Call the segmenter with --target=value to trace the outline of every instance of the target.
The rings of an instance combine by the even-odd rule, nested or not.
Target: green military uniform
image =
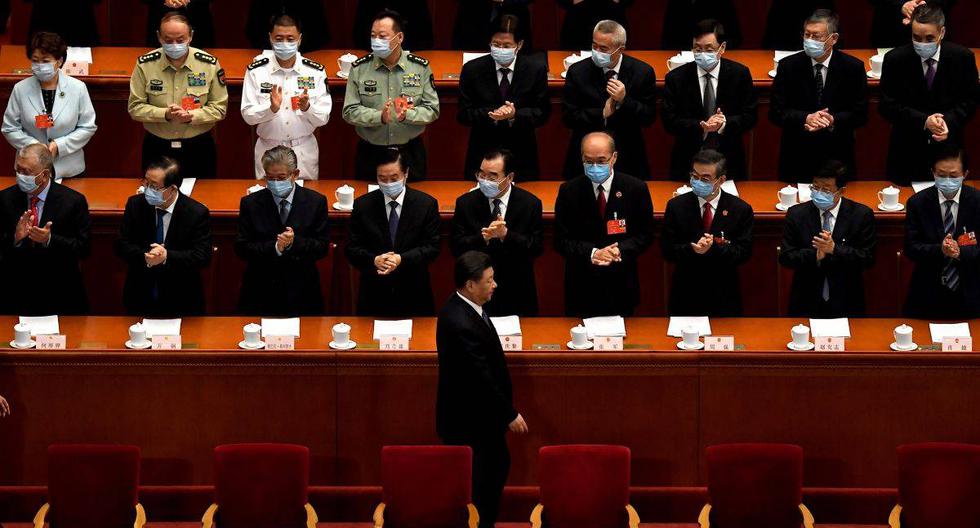
[[[426,59],[402,50],[400,58],[390,71],[381,60],[370,53],[354,62],[347,82],[343,113],[344,120],[353,125],[361,139],[357,148],[355,169],[359,179],[376,180],[376,158],[388,148],[400,148],[410,168],[409,177],[416,181],[426,178],[426,153],[420,136],[427,126],[438,118],[440,107],[433,74]],[[396,112],[393,105],[388,124],[382,123],[382,112],[386,102],[403,97],[415,106],[406,111],[405,121],[397,121]]]
[[[144,169],[148,163],[162,156],[170,156],[180,162],[185,177],[214,177],[216,170],[216,153],[213,138],[209,131],[226,116],[228,96],[224,73],[215,57],[201,50],[190,47],[185,62],[180,69],[176,69],[160,48],[139,58],[131,78],[128,111],[133,119],[143,123],[146,130],[143,144],[142,161]],[[194,119],[189,123],[166,120],[166,112],[171,104],[188,107]]]

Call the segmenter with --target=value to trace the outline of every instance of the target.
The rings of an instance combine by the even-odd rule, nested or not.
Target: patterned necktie
[[[30,204],[29,208],[33,217],[33,226],[38,227],[40,222],[38,211],[39,198],[33,195],[30,199]]]
[[[823,218],[822,229],[828,232],[832,232],[832,227],[833,216],[830,210],[823,212]],[[829,279],[825,277],[822,292],[822,297],[825,302],[830,300],[830,288]]]
[[[952,291],[956,291],[959,285],[959,278],[955,260],[951,258],[947,258],[942,272],[941,279],[944,286]],[[947,200],[943,203],[945,208],[944,215],[944,232],[948,235],[953,235],[955,231],[955,223],[952,211],[954,200]]]
[[[496,221],[501,215],[501,207],[502,203],[500,199],[493,199],[493,205],[491,213],[491,221]]]
[[[288,217],[289,211],[289,202],[285,199],[281,199],[279,206],[279,212],[282,224],[285,225]]]
[[[934,82],[936,71],[936,66],[937,62],[934,58],[930,58],[925,61],[927,66],[927,69],[925,73],[925,80],[926,80],[928,89],[931,90]]]
[[[822,98],[824,87],[824,76],[823,71],[824,65],[820,63],[815,65],[815,78],[816,100],[818,108],[822,108]]]
[[[706,202],[704,206],[703,217],[703,225],[705,233],[710,233],[713,220],[713,209],[711,203]]]
[[[708,119],[716,113],[717,106],[716,105],[716,96],[714,87],[712,81],[713,77],[710,73],[706,73],[704,76],[705,81],[703,103],[705,119]]]
[[[395,244],[395,240],[398,228],[399,216],[397,211],[398,205],[397,201],[392,200],[389,204],[391,208],[389,219],[389,229],[391,242],[393,248]]]
[[[501,80],[499,86],[500,93],[503,100],[506,101],[509,99],[511,83],[509,79],[509,75],[511,71],[509,68],[500,68],[499,70],[501,73]]]

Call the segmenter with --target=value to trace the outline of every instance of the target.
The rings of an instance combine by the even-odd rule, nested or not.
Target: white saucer
[[[788,211],[788,209],[794,205],[798,205],[797,204],[789,205],[791,206],[786,206],[781,203],[777,203],[775,206],[776,209],[783,212]]]
[[[876,75],[873,71],[867,71],[866,74],[869,79],[873,79],[876,80],[880,79],[880,75]]]
[[[348,341],[345,345],[339,345],[334,340],[329,343],[330,348],[341,350],[348,350],[352,349],[356,347],[356,342],[352,341]]]
[[[145,340],[143,344],[139,345],[134,344],[131,340],[127,340],[124,344],[127,348],[132,349],[147,349],[152,346],[152,342],[149,340]]]
[[[888,207],[880,203],[878,205],[878,209],[882,211],[891,212],[896,212],[904,210],[904,204],[899,203],[894,207]]]
[[[768,74],[771,78],[775,78],[777,75],[777,70],[773,69],[768,72]]]
[[[348,79],[349,75],[348,73],[344,73],[343,71],[338,71],[336,74],[337,77],[344,79]]]
[[[567,70],[560,73],[561,78],[566,78],[567,74]]]
[[[243,349],[254,350],[262,349],[266,346],[265,342],[261,341],[254,345],[250,345],[243,340],[238,343],[238,346]]]
[[[700,350],[704,348],[704,343],[699,341],[696,346],[689,346],[684,343],[684,341],[679,341],[676,345],[678,349],[685,350]]]
[[[581,346],[577,346],[571,341],[565,343],[569,349],[576,350],[587,350],[593,348],[594,344],[590,341],[587,341],[585,345]]]
[[[801,346],[797,345],[793,342],[789,342],[787,345],[788,349],[796,351],[806,351],[812,350],[816,347],[812,342],[808,342],[805,346]]]
[[[913,343],[907,348],[900,347],[897,343],[898,342],[894,342],[890,344],[890,348],[894,351],[914,351],[918,349],[918,344]]]
[[[32,348],[36,346],[36,341],[32,340],[26,345],[20,345],[15,342],[13,340],[9,343],[12,348],[19,349],[28,349]]]
[[[352,207],[345,207],[340,205],[339,202],[334,202],[332,205],[333,209],[335,209],[339,211],[350,212],[352,211]]]

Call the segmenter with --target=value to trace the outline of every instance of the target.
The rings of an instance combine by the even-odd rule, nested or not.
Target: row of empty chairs
[[[814,518],[802,502],[803,448],[788,444],[729,444],[709,447],[706,451],[709,499],[697,520],[701,528],[813,528]],[[315,528],[319,518],[307,499],[310,459],[309,448],[287,444],[235,444],[216,447],[214,455],[214,502],[202,519],[203,528]],[[69,528],[141,528],[148,518],[139,502],[140,448],[133,446],[72,444],[49,447],[48,501],[35,517],[34,527]],[[530,515],[533,528],[636,528],[641,520],[630,504],[630,452],[627,447],[603,445],[542,446],[539,453],[540,502]],[[471,502],[471,450],[464,446],[389,446],[382,449],[382,499],[372,520],[375,527],[450,528],[477,528],[478,514]],[[960,528],[980,526],[980,445],[948,443],[923,443],[898,447],[899,500],[888,521],[891,528]]]

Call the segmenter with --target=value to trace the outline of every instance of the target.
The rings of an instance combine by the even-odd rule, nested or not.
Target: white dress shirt
[[[927,63],[926,64],[927,60],[932,59],[935,61],[935,66],[938,71],[938,66],[940,58],[941,50],[941,43],[937,48],[936,53],[931,57],[924,59],[920,57],[923,75],[925,75],[929,67]]]
[[[516,70],[516,59],[516,55],[514,61],[510,64],[506,66],[500,66],[498,63],[494,62],[496,69],[496,73],[498,85],[502,82],[503,78],[503,74],[502,69],[505,68],[509,69],[508,79],[512,85],[513,84],[514,78],[514,73]]]
[[[945,202],[949,200],[953,200],[952,208],[952,212],[954,227],[955,228],[958,217],[958,207],[962,190],[960,190],[951,198],[947,198],[942,192],[938,192],[940,208],[941,221],[944,221],[946,209]],[[956,235],[954,232],[954,238]]]
[[[491,211],[493,211],[494,205],[494,200],[500,200],[500,213],[501,217],[506,218],[506,212],[508,205],[512,187],[508,187],[506,191],[501,197],[488,199]]]
[[[397,213],[400,221],[403,214],[403,207],[402,207],[405,195],[407,191],[407,187],[393,200],[398,204],[397,206],[398,208]],[[388,218],[390,218],[391,214],[391,210],[393,206],[390,203],[393,199],[382,193],[382,195],[385,201],[385,205]]]
[[[841,205],[842,199],[838,199],[838,200],[834,207],[828,210],[831,216],[830,221],[830,227],[829,231],[832,235],[836,225],[836,221],[838,217],[839,211]],[[824,213],[826,212],[818,210],[818,216],[821,227],[823,230],[824,218]]]
[[[711,208],[713,215],[717,213],[718,206],[722,192],[725,192],[720,190],[715,197],[709,202],[700,197],[698,197],[699,208],[701,212],[702,218],[703,218],[705,210],[705,204],[709,204]],[[714,216],[711,217],[714,218]]]
[[[811,58],[811,72],[815,75],[815,68],[818,63],[823,65],[822,73],[823,77],[823,85],[826,86],[827,82],[828,75],[829,69],[829,65],[833,55],[833,51],[832,51],[824,61],[818,61]]]
[[[618,79],[623,60],[623,55],[621,55],[619,60],[616,65],[609,68],[603,68],[604,75],[611,71],[615,71],[616,75],[615,78]]]

